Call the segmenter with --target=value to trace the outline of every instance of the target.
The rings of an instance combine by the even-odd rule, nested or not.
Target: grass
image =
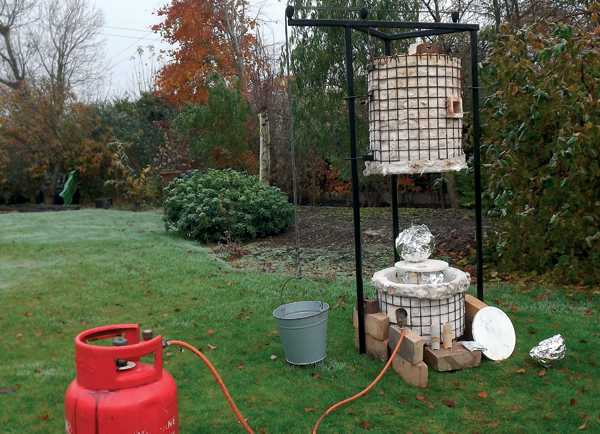
[[[349,318],[356,298],[353,279],[319,279],[324,300],[334,307],[329,313],[327,357],[323,363],[301,368],[287,365],[272,313],[279,303],[280,289],[287,276],[234,271],[208,249],[164,231],[159,215],[99,210],[72,212],[0,215],[0,387],[0,432],[5,433],[64,433],[64,392],[75,377],[73,337],[84,330],[108,324],[137,323],[171,339],[183,340],[201,349],[217,368],[242,414],[256,433],[309,433],[321,414],[331,405],[364,389],[377,375],[384,364],[358,353],[353,344],[354,332]],[[600,431],[600,390],[598,368],[600,361],[599,292],[540,287],[495,286],[486,288],[486,302],[504,309],[512,320],[518,337],[514,355],[498,364],[485,359],[478,368],[448,373],[429,372],[429,385],[425,390],[408,386],[391,370],[367,395],[331,413],[320,426],[319,433],[363,433],[362,421],[372,430],[385,433],[497,433],[596,432]],[[178,382],[180,433],[243,433],[209,371],[192,353],[165,349],[165,368]],[[557,368],[544,370],[530,359],[527,352],[540,341],[557,333],[564,335],[569,354]],[[283,293],[284,302],[315,297],[306,283]]]

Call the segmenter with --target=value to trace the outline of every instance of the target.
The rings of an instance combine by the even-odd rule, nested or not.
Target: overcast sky
[[[161,41],[160,37],[150,30],[151,26],[159,23],[159,17],[152,13],[170,1],[164,0],[95,0],[97,6],[105,12],[106,24],[102,32],[106,42],[106,57],[112,67],[110,91],[112,95],[121,94],[125,91],[135,89],[133,76],[139,68],[140,63],[130,59],[137,56],[137,48],[142,46],[144,63],[149,63],[151,58],[149,46],[153,46],[158,57],[160,49],[165,50],[170,47]],[[284,11],[287,3],[274,0],[268,0],[262,4],[257,0],[251,0],[251,13],[254,17],[261,8],[260,16],[263,21],[264,39],[269,43],[284,43]]]

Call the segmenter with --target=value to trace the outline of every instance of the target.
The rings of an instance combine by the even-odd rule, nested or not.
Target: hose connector
[[[168,338],[165,338],[162,342],[162,347],[163,349],[168,346],[170,346],[170,342],[169,342]]]

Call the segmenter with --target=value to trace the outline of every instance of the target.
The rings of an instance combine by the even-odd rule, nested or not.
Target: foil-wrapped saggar
[[[413,225],[400,233],[396,240],[396,248],[400,256],[405,260],[411,262],[422,262],[429,258],[435,248],[435,238],[425,225]]]
[[[532,348],[529,354],[538,363],[547,368],[554,367],[566,356],[567,350],[563,337],[559,334],[542,341],[536,347]]]

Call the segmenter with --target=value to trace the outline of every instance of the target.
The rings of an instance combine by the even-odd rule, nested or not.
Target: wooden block
[[[365,333],[378,340],[382,341],[389,338],[389,317],[382,313],[377,313],[373,314],[364,314],[365,326]],[[355,328],[358,329],[358,313],[355,307],[353,314],[353,324]]]
[[[365,298],[363,300],[363,313],[366,314],[370,314],[379,313],[380,311],[379,304],[377,299],[373,300],[372,300]],[[355,305],[356,309],[358,305],[358,304]],[[357,302],[358,303],[358,299]]]
[[[463,335],[463,339],[468,340],[473,340],[472,333],[472,324],[473,318],[478,311],[487,306],[486,304],[471,295],[467,294],[465,296],[465,330]]]
[[[415,365],[423,361],[423,353],[424,341],[422,337],[411,329],[406,328],[405,335],[397,354],[398,355],[412,364]],[[393,353],[401,336],[401,328],[396,325],[389,326],[389,341],[390,349]]]
[[[423,388],[427,386],[428,378],[428,367],[422,360],[419,364],[414,365],[396,354],[396,355],[392,361],[392,367],[401,377],[407,384]]]
[[[389,340],[387,339],[380,341],[375,339],[367,334],[365,334],[366,353],[374,358],[378,359],[386,363],[389,359],[390,354],[389,347]],[[358,330],[355,330],[355,346],[359,349],[359,341]]]
[[[475,297],[469,294],[465,294],[465,318],[467,322],[472,322],[473,318],[478,311],[484,307],[488,307],[485,303],[479,300]]]
[[[468,351],[460,342],[453,342],[452,348],[448,349],[433,350],[429,347],[425,347],[423,357],[424,355],[424,360],[430,367],[436,371],[441,372],[458,370],[475,367],[479,365],[481,361],[481,351]]]

